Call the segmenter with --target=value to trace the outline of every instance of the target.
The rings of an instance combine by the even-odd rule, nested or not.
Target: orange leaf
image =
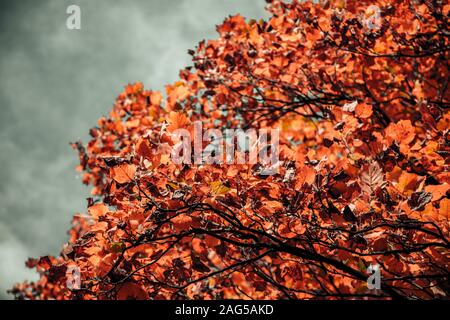
[[[136,166],[132,164],[121,164],[121,165],[111,168],[110,176],[117,182],[121,184],[127,183],[133,180],[136,170]]]
[[[414,191],[416,187],[419,180],[419,177],[415,174],[406,172],[402,172],[402,173],[399,179],[398,186],[399,191],[403,193],[403,192]]]
[[[415,136],[415,129],[412,125],[410,120],[402,120],[395,124],[390,124],[388,128],[386,130],[386,136],[389,137],[394,140],[398,143],[402,145],[405,145],[410,143],[414,140]]]
[[[213,195],[217,195],[226,194],[229,190],[230,192],[230,188],[226,186],[220,181],[214,181],[210,183],[211,191]]]
[[[300,189],[305,183],[310,185],[311,184],[315,181],[316,172],[314,169],[307,166],[302,166],[298,171],[298,173],[296,179],[295,187],[296,189]]]
[[[203,249],[201,245],[202,244],[202,240],[198,238],[194,238],[192,241],[192,247],[195,252],[199,254],[203,252]]]
[[[136,283],[128,282],[124,284],[123,283],[120,288],[117,295],[118,300],[145,300],[149,298],[147,292],[143,289],[141,285],[140,285]]]
[[[171,220],[173,223],[176,230],[179,231],[187,229],[192,225],[192,218],[188,217],[190,216],[181,215],[176,217]]]
[[[151,158],[152,152],[151,148],[147,140],[145,139],[140,139],[136,145],[136,153],[144,158],[149,159]]]
[[[97,218],[106,214],[109,210],[109,209],[106,205],[102,203],[98,203],[93,205],[88,208],[88,212],[95,218]]]
[[[152,105],[159,106],[162,100],[162,96],[160,92],[158,91],[153,91],[150,96],[150,101]]]
[[[362,118],[367,118],[371,117],[373,113],[372,106],[367,104],[358,104],[355,109],[355,113],[357,117]]]
[[[450,191],[450,185],[446,183],[439,185],[429,185],[425,187],[425,191],[428,192],[432,194],[432,200],[430,201],[435,201],[440,199],[444,196],[445,196],[448,191],[449,189]]]
[[[441,200],[440,204],[439,213],[441,215],[448,219],[450,214],[450,199],[448,198],[444,198],[446,199]]]
[[[283,204],[278,201],[265,201],[261,209],[264,213],[268,214],[272,214],[283,209]]]
[[[129,95],[137,93],[142,91],[143,89],[143,84],[140,82],[135,82],[137,83],[127,85],[125,88],[125,93]]]
[[[209,235],[205,235],[205,242],[207,246],[212,247],[216,246],[220,244],[220,240],[215,237],[213,237]]]
[[[89,259],[94,265],[96,268],[96,272],[98,276],[102,277],[108,273],[112,266],[114,262],[116,255],[111,253],[106,255],[101,259],[100,260],[98,256],[91,256]]]

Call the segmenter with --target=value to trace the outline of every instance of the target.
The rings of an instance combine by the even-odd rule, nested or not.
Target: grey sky
[[[190,65],[187,49],[195,47],[198,41],[216,37],[215,26],[228,15],[239,13],[248,18],[265,18],[265,0],[126,0],[71,0],[1,0],[0,5],[0,252],[0,298],[6,298],[5,291],[15,282],[35,278],[34,273],[26,270],[24,263],[27,257],[58,253],[61,246],[67,239],[67,232],[72,214],[85,210],[87,191],[74,169],[78,157],[67,143],[80,139],[87,141],[89,128],[95,125],[96,120],[109,111],[116,96],[128,82],[142,81],[146,88],[163,89],[164,84],[177,80],[179,68]],[[78,31],[66,29],[66,7],[74,3],[81,7],[82,29]]]

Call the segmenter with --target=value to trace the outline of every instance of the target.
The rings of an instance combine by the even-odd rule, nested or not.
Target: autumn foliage
[[[449,230],[450,196],[450,114],[449,61],[450,51],[449,4],[445,1],[367,1],[339,0],[319,3],[267,1],[271,17],[266,21],[247,21],[239,15],[227,18],[218,28],[219,38],[202,42],[191,52],[194,66],[181,71],[179,81],[166,87],[166,94],[144,89],[141,83],[129,84],[118,97],[108,117],[101,118],[90,132],[92,138],[87,145],[73,144],[79,152],[83,182],[93,187],[86,214],[74,215],[69,241],[58,257],[48,256],[26,262],[40,273],[40,281],[18,284],[12,291],[16,298],[35,299],[212,299],[231,298],[282,299],[402,298],[425,299],[450,297],[450,243]],[[175,164],[169,155],[175,143],[172,132],[180,128],[191,130],[194,121],[202,121],[204,128],[279,128],[280,135],[278,174],[261,176],[261,164]],[[368,290],[366,269],[371,263],[381,266],[382,283],[380,290]],[[71,274],[67,270],[79,270],[80,284],[74,287],[67,286]]]

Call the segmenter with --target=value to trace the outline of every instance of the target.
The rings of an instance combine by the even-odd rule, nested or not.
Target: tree
[[[74,216],[69,243],[64,246],[60,256],[31,259],[26,263],[40,273],[40,281],[16,285],[12,292],[17,298],[36,299],[209,299],[228,298],[289,299],[340,299],[344,298],[413,299],[449,298],[449,276],[450,149],[449,74],[449,5],[444,1],[342,1],[321,3],[268,1],[269,21],[247,21],[239,15],[227,18],[218,28],[219,39],[201,42],[191,53],[194,66],[181,71],[179,81],[166,87],[166,97],[155,91],[145,90],[140,82],[127,86],[117,99],[108,118],[101,118],[90,132],[92,139],[86,146],[76,142],[84,182],[93,186],[87,214]],[[271,164],[278,173],[264,176],[261,163],[201,164],[176,163],[170,154],[181,143],[175,132],[183,128],[193,136],[194,121],[200,121],[205,129],[279,129],[278,161]],[[369,290],[367,280],[374,265],[380,267],[381,288]],[[238,150],[244,157],[250,150]]]

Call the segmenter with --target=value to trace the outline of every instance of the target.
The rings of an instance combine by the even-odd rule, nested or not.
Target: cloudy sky
[[[0,298],[8,298],[5,292],[15,282],[35,278],[35,274],[24,267],[24,261],[29,257],[51,254],[56,255],[67,238],[67,233],[72,214],[85,210],[88,191],[82,184],[74,168],[77,163],[77,156],[68,143],[80,139],[87,141],[89,128],[95,125],[97,118],[108,113],[116,96],[127,83],[140,80],[150,89],[162,89],[165,84],[176,80],[180,69],[191,64],[187,51],[203,39],[216,38],[215,26],[228,15],[239,13],[248,18],[266,17],[264,0],[94,0],[1,0],[0,5],[0,236]],[[66,9],[71,3],[81,7],[81,30],[67,30],[66,25]]]

